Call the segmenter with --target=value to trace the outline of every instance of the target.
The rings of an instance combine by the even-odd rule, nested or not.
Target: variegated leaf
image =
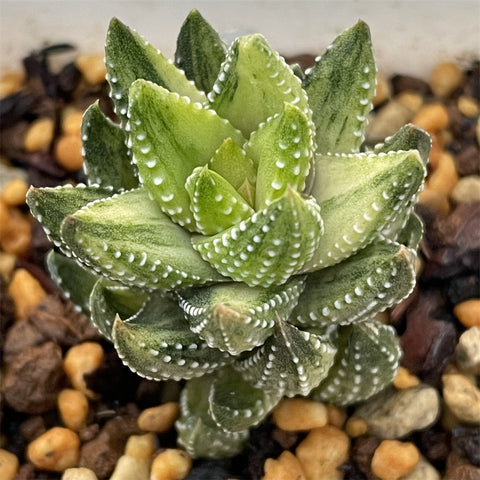
[[[282,286],[274,286],[269,288],[251,287],[240,283],[229,283],[216,285],[209,287],[191,289],[178,292],[181,299],[180,304],[190,324],[191,329],[207,342],[209,346],[226,351],[233,355],[237,355],[262,344],[273,332],[275,314],[286,319],[294,307],[303,288],[304,277],[293,277],[289,282]]]
[[[115,191],[127,190],[138,187],[138,181],[135,168],[132,164],[126,144],[126,137],[123,130],[104,115],[99,106],[98,101],[89,107],[84,113],[81,131],[84,156],[84,168],[89,180],[89,184],[97,184],[101,187],[111,188]]]
[[[221,65],[225,58],[227,47],[218,34],[205,20],[197,10],[192,10],[187,17],[181,28],[180,32],[177,38],[177,42],[175,54],[175,62],[178,67],[184,70],[186,77],[194,82],[197,88],[202,91],[207,92],[211,90],[220,70]]]
[[[338,351],[335,358],[335,362],[327,377],[312,393],[312,398],[326,402],[331,402],[341,406],[359,402],[368,398],[377,393],[391,383],[397,371],[401,354],[398,338],[393,327],[372,320],[339,328]]]
[[[300,194],[289,188],[281,198],[273,202],[266,208],[254,214],[247,220],[221,233],[210,237],[192,238],[193,245],[200,255],[223,275],[252,286],[267,286],[285,283],[292,275],[296,274],[311,257],[318,245],[322,232],[322,221],[317,203],[311,198],[304,199]]]
[[[87,187],[83,184],[79,184],[75,187],[69,184],[63,186],[38,188],[30,187],[26,200],[32,214],[41,224],[45,232],[54,245],[68,252],[67,246],[63,243],[60,232],[62,223],[66,216],[72,214],[89,203],[96,200],[111,196],[113,193],[113,189],[107,189],[96,186]]]
[[[123,322],[118,315],[113,325],[112,338],[116,349],[123,362],[133,371],[147,378],[159,380],[170,379],[177,380],[198,377],[214,371],[233,360],[231,356],[219,350],[210,348],[191,331],[177,303],[164,293],[153,293],[138,313]]]
[[[336,350],[335,346],[331,343],[330,332],[326,334],[311,333],[301,330],[284,320],[277,318],[275,333],[260,347],[235,364],[245,379],[251,382],[256,387],[268,392],[282,391],[286,396],[307,395],[325,379],[333,363]]]
[[[84,264],[108,278],[130,286],[151,289],[182,287],[204,284],[222,279],[198,254],[192,247],[189,234],[163,214],[154,201],[150,200],[146,189],[137,189],[94,202],[66,218],[62,225],[62,238],[75,254]]]
[[[424,181],[425,168],[417,150],[377,154],[354,154],[337,156],[321,155],[316,156],[316,167],[321,174],[316,177],[313,193],[320,205],[325,228],[325,232],[317,250],[301,272],[312,271],[338,263],[351,255],[371,242],[392,224],[409,212],[411,203]]]
[[[187,381],[180,398],[181,415],[176,424],[179,444],[184,447],[187,452],[194,457],[215,458],[232,457],[243,449],[249,435],[248,429],[238,432],[228,431],[217,425],[209,413],[209,397],[212,385],[216,377],[215,375],[206,375],[201,378],[195,378]]]
[[[192,103],[189,98],[180,96],[150,82],[139,80],[134,83],[130,90],[130,141],[141,180],[161,208],[172,220],[191,231],[198,231],[190,207],[190,199],[185,187],[186,180],[195,167],[206,165],[226,138],[231,138],[241,146],[244,141],[243,136],[226,120],[218,116],[213,110],[205,108],[199,103]]]
[[[376,68],[371,44],[369,28],[364,22],[359,21],[356,25],[339,35],[323,56],[318,58],[314,66],[307,72],[303,84],[308,96],[310,106],[313,112],[313,121],[316,127],[317,153],[347,153],[358,152],[364,138],[368,115],[372,107],[372,99],[375,93],[375,80]]]
[[[327,324],[348,324],[362,321],[402,300],[412,291],[415,283],[414,252],[400,244],[385,241],[373,243],[339,264],[314,272],[307,277],[306,286],[289,321],[304,328]]]
[[[401,244],[402,244],[415,251],[417,249],[423,234],[424,229],[422,220],[413,210],[406,220],[405,225],[398,233],[396,236],[396,241]]]
[[[256,388],[249,382],[245,381],[240,373],[228,367],[221,370],[213,381],[211,387],[209,394],[209,413],[218,426],[227,431],[236,432],[241,432],[257,424],[265,418],[273,407],[279,402],[282,397],[282,392],[279,388],[276,391],[266,392],[262,389]]]
[[[278,53],[273,50],[262,35],[254,34],[237,38],[229,48],[226,59],[223,64],[217,80],[208,96],[210,103],[220,116],[229,120],[233,125],[241,130],[246,138],[263,122],[273,115],[282,111],[285,102],[295,105],[308,117],[311,115],[308,106],[308,101],[300,81]]]
[[[105,60],[107,71],[107,79],[110,85],[112,99],[115,107],[115,111],[120,118],[123,126],[127,124],[128,94],[130,86],[136,79],[144,79],[156,83],[171,91],[187,96],[194,102],[202,102],[206,100],[203,92],[198,91],[193,82],[187,79],[183,71],[177,68],[170,59],[166,58],[161,52],[142,38],[138,33],[131,29],[115,17],[110,22],[105,45]]]
[[[255,212],[230,183],[217,173],[205,166],[195,168],[190,176],[186,180],[185,188],[190,198],[190,206],[196,226],[196,230],[200,233],[206,235],[213,235],[231,227],[248,218]]]
[[[65,297],[72,301],[75,306],[83,311],[86,315],[90,315],[90,306],[89,301],[91,290],[100,277],[87,270],[72,259],[51,250],[47,255],[46,260],[46,264],[50,275]]]
[[[258,164],[257,176],[255,209],[259,210],[267,206],[274,200],[280,198],[289,186],[297,191],[302,192],[305,186],[305,179],[308,174],[313,153],[313,132],[309,121],[303,112],[294,105],[285,103],[282,112],[272,116],[251,135],[246,147],[247,154]]]
[[[227,138],[218,149],[208,164],[209,168],[224,177],[238,192],[246,181],[253,186],[256,184],[256,167],[252,159],[247,156],[245,151],[230,138]],[[249,197],[244,198],[253,208],[254,202],[249,201]]]
[[[91,313],[90,317],[91,321],[104,337],[112,341],[112,333],[113,325],[117,315],[124,319],[128,318],[136,314],[142,307],[148,299],[148,295],[141,290],[126,286],[118,282],[111,281],[101,276],[91,290],[89,306]]]

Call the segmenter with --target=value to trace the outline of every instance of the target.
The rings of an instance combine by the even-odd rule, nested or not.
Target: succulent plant
[[[361,21],[341,34],[305,73],[298,65],[291,66],[258,34],[240,36],[228,47],[197,11],[191,11],[179,34],[174,62],[170,60],[119,20],[112,19],[107,36],[105,59],[117,121],[107,118],[96,102],[85,111],[82,128],[86,184],[30,189],[27,203],[55,245],[47,260],[50,272],[66,294],[113,344],[126,366],[151,380],[185,380],[177,429],[179,441],[195,458],[233,456],[244,446],[250,427],[262,421],[283,396],[307,395],[343,406],[363,401],[386,387],[395,375],[401,354],[395,330],[380,319],[378,315],[410,294],[415,282],[415,257],[423,226],[413,210],[424,180],[430,143],[427,133],[408,124],[383,143],[367,149],[363,138],[375,90],[376,69],[368,27]]]

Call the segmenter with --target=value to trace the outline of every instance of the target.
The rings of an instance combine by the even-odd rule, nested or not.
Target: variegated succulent
[[[290,65],[258,34],[240,36],[228,48],[201,15],[193,10],[182,26],[173,62],[116,18],[111,21],[106,42],[106,67],[118,123],[107,118],[96,103],[84,113],[82,132],[87,185],[29,189],[28,204],[57,248],[48,255],[48,268],[67,296],[84,311],[105,337],[111,340],[126,365],[146,378],[186,380],[181,397],[181,416],[177,423],[179,442],[195,457],[232,456],[242,448],[251,427],[263,420],[283,396],[310,395],[314,398],[343,406],[364,400],[384,388],[394,377],[401,353],[395,331],[377,316],[409,294],[415,282],[415,256],[423,226],[413,210],[424,179],[430,143],[427,133],[408,124],[383,143],[366,149],[364,135],[375,89],[376,68],[367,24],[360,22],[340,35],[308,71]]]

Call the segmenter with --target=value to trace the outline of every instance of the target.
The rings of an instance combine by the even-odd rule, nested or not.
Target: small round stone
[[[400,366],[397,373],[396,377],[393,381],[393,385],[398,389],[403,389],[412,387],[418,385],[420,382],[419,378],[410,372],[407,368]]]
[[[292,452],[285,450],[277,459],[267,458],[264,464],[264,475],[261,480],[289,480],[293,479],[298,480],[306,480],[306,478],[301,464]]]
[[[480,327],[471,327],[464,332],[460,337],[455,352],[456,362],[459,368],[466,373],[470,373],[476,375],[480,375]]]
[[[368,425],[366,421],[361,418],[352,417],[347,420],[345,427],[345,431],[350,437],[355,438],[363,435],[367,433],[368,429]]]
[[[476,327],[480,327],[480,299],[478,298],[466,300],[456,305],[453,310],[454,314],[457,318],[464,326],[468,328],[476,326]]]
[[[90,469],[83,467],[75,467],[73,468],[69,468],[65,470],[60,480],[99,480],[95,473]]]
[[[349,459],[350,440],[346,433],[339,429],[330,425],[311,430],[296,448],[296,455],[300,462],[305,473],[306,478],[310,480],[339,480],[343,479],[343,473],[338,468]]]
[[[375,451],[371,463],[372,473],[382,480],[396,480],[407,475],[414,470],[418,463],[420,458],[419,452],[416,446],[410,442],[402,442],[395,440],[383,440]]]
[[[103,58],[103,55],[81,55],[76,58],[75,63],[77,67],[88,82],[93,85],[99,84],[104,82],[107,73]]]
[[[17,206],[25,205],[26,195],[29,187],[25,180],[20,178],[16,178],[8,182],[3,188],[1,192],[1,196],[3,201],[10,207]]]
[[[452,155],[448,152],[444,152],[440,155],[437,167],[431,174],[427,182],[428,188],[439,193],[449,196],[455,187],[459,179],[454,159]]]
[[[67,427],[77,432],[87,425],[86,424],[89,411],[89,403],[85,394],[79,390],[71,389],[65,389],[60,392],[57,400],[59,413],[63,423]]]
[[[328,414],[327,409],[324,404],[304,398],[285,398],[274,409],[272,415],[273,422],[281,429],[287,431],[295,431],[310,430],[314,428],[322,427],[326,425],[328,420]]]
[[[19,461],[16,455],[4,449],[0,449],[0,472],[2,480],[13,480],[15,477],[18,470],[19,465]]]
[[[480,390],[465,376],[461,374],[444,374],[442,378],[443,387],[442,391],[444,400],[446,404],[453,414],[461,421],[473,424],[480,424]]]
[[[55,127],[54,121],[50,118],[39,118],[31,123],[26,133],[24,140],[24,148],[29,152],[33,152],[47,149],[50,145],[53,139]]]
[[[480,176],[476,175],[471,175],[460,178],[452,191],[450,196],[453,202],[457,204],[466,203],[476,202],[480,202]]]
[[[155,436],[151,433],[141,435],[131,435],[128,439],[125,448],[125,455],[140,459],[150,460],[155,450]]]
[[[429,83],[434,94],[439,97],[447,97],[460,86],[463,80],[463,71],[458,65],[452,62],[441,62],[435,66],[431,74]]]
[[[192,460],[188,453],[179,449],[166,449],[158,454],[153,460],[151,468],[150,480],[182,480],[188,475],[192,467]]]
[[[479,106],[477,102],[472,96],[463,95],[458,98],[457,105],[460,112],[464,115],[468,117],[474,117],[478,115],[480,110]]]
[[[28,270],[21,268],[15,270],[14,274],[8,288],[8,293],[14,301],[15,307],[15,311],[17,320],[24,320],[32,310],[36,307],[46,298],[47,294],[39,282]]]
[[[442,104],[437,102],[437,103],[426,104],[418,111],[412,121],[412,123],[419,127],[424,129],[430,133],[438,132],[446,128],[449,123],[449,118],[447,108]]]
[[[27,447],[27,457],[37,468],[51,471],[62,472],[68,468],[76,466],[78,463],[80,452],[80,441],[78,435],[70,429],[59,427],[53,427],[32,441]]]
[[[76,134],[62,135],[58,140],[55,147],[55,157],[59,164],[69,171],[77,171],[83,166],[82,145],[80,135]]]
[[[138,418],[138,427],[142,430],[150,432],[163,433],[171,429],[179,416],[179,406],[177,402],[167,402],[167,403],[154,407],[148,408],[141,412]]]

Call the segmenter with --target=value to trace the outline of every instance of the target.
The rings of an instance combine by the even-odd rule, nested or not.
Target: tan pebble
[[[476,298],[472,299],[466,300],[456,305],[453,310],[455,316],[464,326],[468,328],[476,326],[476,327],[480,327],[480,299]]]
[[[454,158],[449,152],[443,152],[440,156],[437,167],[431,174],[428,179],[428,187],[442,194],[449,196],[458,182],[458,175],[455,163]]]
[[[0,477],[3,480],[13,480],[15,477],[19,467],[19,461],[16,455],[4,449],[0,449]]]
[[[64,135],[58,139],[55,149],[55,157],[58,163],[64,167],[67,171],[77,171],[83,166],[82,145],[80,135],[76,134],[70,134],[68,135]]]
[[[262,478],[262,480],[307,480],[299,460],[290,451],[286,450],[276,459],[268,458],[264,464],[264,470],[265,474]]]
[[[480,144],[480,116],[477,120],[476,129],[476,139],[478,144]]]
[[[460,421],[446,404],[443,404],[440,419],[440,424],[445,431],[450,431],[455,428],[459,426],[461,422]]]
[[[459,66],[452,62],[440,62],[433,70],[430,77],[430,86],[434,94],[439,97],[446,97],[449,95],[461,85],[464,76],[463,72]]]
[[[326,425],[328,420],[327,409],[324,404],[305,398],[285,398],[275,407],[272,413],[273,422],[281,429],[287,431],[297,431],[308,430]]]
[[[95,85],[101,83],[105,81],[106,71],[103,55],[81,55],[77,57],[75,62],[77,67],[81,72],[84,78],[91,84]]]
[[[182,480],[188,475],[192,467],[192,460],[188,453],[179,449],[166,449],[158,454],[154,459],[151,466],[151,471],[150,480]]]
[[[179,406],[177,402],[168,402],[159,406],[148,408],[141,412],[138,418],[137,423],[139,428],[144,431],[162,433],[171,429],[179,416]]]
[[[381,73],[377,73],[376,78],[376,92],[372,102],[374,106],[378,106],[378,105],[382,104],[390,98],[391,94],[391,86],[389,81],[386,76]]]
[[[371,463],[372,473],[382,480],[397,480],[413,471],[417,465],[420,459],[420,455],[416,446],[410,442],[401,442],[397,440],[384,440],[379,445],[375,451]]]
[[[339,407],[332,404],[326,404],[327,414],[327,423],[334,426],[338,428],[342,428],[345,423],[347,419],[347,414],[345,409]]]
[[[8,72],[2,75],[0,79],[0,98],[4,98],[17,92],[21,89],[24,83],[25,77],[24,72]]]
[[[128,438],[125,449],[125,455],[140,459],[150,460],[155,450],[155,436],[151,433],[141,435],[133,435]]]
[[[460,178],[452,191],[450,196],[452,200],[455,204],[469,203],[476,202],[480,202],[480,175],[470,175]]]
[[[480,108],[477,101],[473,97],[465,95],[463,95],[458,98],[457,103],[458,110],[465,116],[470,117],[474,117],[478,115]]]
[[[412,120],[412,123],[430,133],[434,133],[444,129],[448,126],[449,120],[448,112],[445,106],[440,103],[433,103],[431,104],[427,104],[421,107]]]
[[[74,108],[66,109],[63,115],[62,124],[62,132],[66,135],[80,135],[83,116],[83,111]]]
[[[46,298],[47,294],[37,279],[32,276],[26,269],[20,268],[15,271],[7,291],[14,301],[16,317],[18,321],[27,318],[28,314]]]
[[[470,373],[474,375],[480,375],[480,327],[475,326],[467,329],[460,337],[455,350],[455,354],[456,362],[460,369],[466,373]]]
[[[94,471],[93,471],[88,468],[80,467],[75,467],[73,468],[69,468],[65,470],[60,480],[99,480]]]
[[[52,471],[62,472],[68,468],[77,466],[80,453],[80,441],[78,435],[70,429],[59,427],[53,427],[32,441],[27,447],[27,457],[37,468]]]
[[[31,223],[23,213],[17,207],[10,207],[4,202],[3,198],[0,198],[0,246],[3,251],[21,257],[28,253],[31,241]]]
[[[418,377],[417,377],[404,367],[400,366],[398,369],[397,374],[392,384],[398,389],[404,389],[409,388],[413,386],[419,385],[420,381]]]
[[[480,424],[480,390],[465,376],[461,374],[447,374],[442,376],[443,389],[442,390],[444,400],[446,404],[457,418],[461,421],[473,424]]]
[[[15,206],[20,206],[25,204],[26,196],[29,187],[27,183],[22,179],[14,179],[9,182],[4,186],[1,194],[4,202],[10,207]]]
[[[89,403],[85,394],[79,390],[71,389],[64,389],[59,393],[57,401],[59,413],[63,423],[67,427],[77,432],[87,425],[86,424],[89,411]]]
[[[396,96],[396,100],[401,104],[405,106],[415,113],[419,111],[423,104],[423,98],[421,94],[416,92],[410,91],[403,91]]]
[[[445,145],[443,136],[437,133],[431,133],[430,136],[432,141],[431,148],[429,154],[429,165],[432,170],[434,170],[437,168],[440,161],[440,158],[444,151]]]
[[[119,458],[111,475],[109,480],[150,480],[150,462],[145,459],[140,459],[126,455],[124,455]]]
[[[368,424],[364,419],[356,417],[352,417],[347,420],[345,427],[345,432],[352,438],[356,438],[363,435],[367,433],[368,429]]]
[[[338,467],[347,461],[349,457],[350,440],[346,433],[336,427],[329,425],[311,430],[296,448],[296,455],[300,462],[308,480],[339,480],[343,479],[343,472],[339,471]]]
[[[450,204],[447,195],[441,192],[439,192],[429,187],[428,182],[424,189],[419,196],[419,203],[427,206],[432,209],[440,215],[444,217],[448,215],[450,211]]]
[[[0,274],[8,283],[13,273],[17,258],[14,254],[7,253],[0,250]]]
[[[25,135],[24,142],[24,148],[29,152],[33,152],[48,149],[54,137],[55,125],[54,121],[50,118],[39,118],[31,123]]]
[[[84,378],[84,375],[92,372],[99,368],[103,361],[104,353],[102,346],[96,342],[85,342],[71,347],[67,352],[64,358],[64,370],[72,385],[76,389],[81,391],[89,398],[93,399],[97,398],[97,394],[91,390],[87,388]]]

